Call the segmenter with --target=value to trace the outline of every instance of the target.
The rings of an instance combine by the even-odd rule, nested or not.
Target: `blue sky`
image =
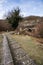
[[[17,7],[19,7],[21,10],[21,14],[24,16],[28,16],[32,15],[39,16],[43,16],[43,0],[0,0],[0,19],[4,18],[5,14],[6,14],[13,9]]]

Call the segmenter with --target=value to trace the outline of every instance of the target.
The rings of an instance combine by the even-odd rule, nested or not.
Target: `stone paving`
[[[14,65],[13,62],[13,61],[10,51],[8,44],[8,42],[5,35],[3,35],[4,39],[3,37],[3,56],[2,61],[2,65]]]

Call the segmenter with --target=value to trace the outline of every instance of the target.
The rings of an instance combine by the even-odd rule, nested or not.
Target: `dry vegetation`
[[[40,35],[40,37],[43,37],[43,22],[42,21],[36,25],[37,31],[37,35]]]
[[[5,31],[10,30],[8,31],[13,30],[11,26],[8,22],[9,21],[4,20],[0,20],[0,31]]]
[[[16,28],[17,31],[15,32],[19,32],[21,34],[25,34],[37,37],[43,37],[43,17],[33,16],[28,16],[30,17],[25,17],[19,24],[17,30]]]
[[[30,36],[18,35],[12,35],[12,36],[21,46],[28,54],[37,64],[38,65],[43,65],[43,44],[40,44],[37,40],[37,39]]]
[[[18,33],[22,34],[20,33],[30,35],[38,37],[43,37],[43,17],[35,16],[30,16],[28,17],[24,17],[23,19],[19,24],[16,30],[16,32],[20,32]],[[10,30],[8,31],[14,30],[8,22],[9,21],[4,20],[0,20],[0,31],[5,31]],[[31,32],[29,31],[31,28]],[[21,30],[23,31],[20,31]]]

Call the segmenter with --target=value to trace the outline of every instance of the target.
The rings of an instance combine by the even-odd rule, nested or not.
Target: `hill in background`
[[[10,31],[13,30],[11,26],[8,22],[9,21],[3,20],[1,18],[0,23],[0,31],[8,31],[6,30]]]
[[[29,35],[36,36],[40,37],[40,34],[43,38],[43,17],[35,16],[27,16],[29,17],[24,17],[22,21],[20,21],[18,26],[16,30],[15,29],[15,33],[20,34],[25,34]],[[8,31],[6,30],[10,31],[14,30],[11,25],[12,24],[7,23],[9,22],[5,20],[0,20],[0,31]]]
[[[29,17],[24,17],[24,19],[19,24],[17,29],[17,32],[19,32],[19,34],[22,34],[23,33],[23,34],[28,34],[28,35],[37,36],[40,37],[40,33],[43,33],[43,30],[42,29],[43,29],[43,17],[39,17],[39,16],[29,16]],[[43,34],[41,34],[41,36],[43,36]],[[41,31],[41,32],[40,32]]]

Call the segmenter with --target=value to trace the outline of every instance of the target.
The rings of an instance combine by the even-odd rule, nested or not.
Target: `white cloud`
[[[0,0],[0,4],[6,3],[8,1],[6,0]]]
[[[10,3],[9,0],[0,0],[0,18],[3,18],[3,15],[7,13],[9,11],[18,6],[20,7],[21,11],[24,16],[33,15],[40,15],[41,16],[42,15],[43,17],[43,2],[39,1],[37,3],[37,0],[20,0],[19,4],[18,2],[14,2],[18,0],[12,0]]]
[[[1,11],[0,15],[0,19],[4,18],[3,17],[3,13],[4,15],[5,11]]]
[[[7,0],[0,0],[0,19],[2,19],[4,14],[5,14],[5,10],[4,3],[7,3]]]
[[[43,2],[41,2],[39,1],[39,2],[35,2],[35,0],[29,2],[26,2],[20,6],[22,7],[22,12],[24,13],[24,16],[28,16],[28,15],[37,15],[37,16],[43,16]],[[23,12],[23,11],[25,11]],[[25,13],[24,12],[25,12]]]
[[[6,0],[0,0],[0,3],[2,3]]]

